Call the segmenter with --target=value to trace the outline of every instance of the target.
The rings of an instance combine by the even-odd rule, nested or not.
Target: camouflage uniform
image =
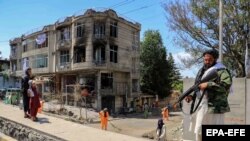
[[[216,79],[209,81],[206,90],[208,98],[208,113],[221,113],[230,112],[230,108],[228,102],[228,96],[232,82],[232,78],[229,72],[226,68],[221,68],[223,69],[218,69],[218,76]],[[196,82],[200,79],[203,74],[204,70],[205,71],[202,67],[198,73],[196,78]]]

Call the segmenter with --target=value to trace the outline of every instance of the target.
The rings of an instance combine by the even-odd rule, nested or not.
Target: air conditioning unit
[[[64,41],[62,41],[60,45],[60,46],[64,46]]]
[[[59,70],[63,70],[65,67],[66,66],[59,66]]]

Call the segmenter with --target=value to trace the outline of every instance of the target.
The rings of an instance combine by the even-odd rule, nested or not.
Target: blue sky
[[[163,40],[168,52],[171,52],[176,60],[177,65],[180,61],[178,59],[178,55],[185,55],[182,49],[174,46],[172,39],[174,33],[169,30],[167,26],[167,22],[165,16],[165,12],[161,4],[170,0],[0,0],[0,50],[2,53],[2,57],[9,58],[10,51],[8,41],[13,38],[19,36],[36,28],[42,27],[42,26],[55,23],[58,19],[75,14],[90,8],[100,9],[105,8],[110,8],[114,9],[117,13],[128,20],[132,20],[141,23],[141,37],[143,37],[143,32],[149,29],[159,30],[162,36]],[[183,77],[190,76],[188,77],[193,77],[196,71],[184,70],[180,70]]]

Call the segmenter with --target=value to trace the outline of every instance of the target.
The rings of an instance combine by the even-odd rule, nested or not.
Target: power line
[[[135,12],[150,7],[150,6],[145,6],[135,9],[129,11],[125,13],[122,13],[122,14],[128,14],[128,13]],[[152,6],[152,5],[151,5]]]
[[[114,8],[128,4],[134,2],[136,0],[125,0],[121,2],[113,5],[108,7],[113,8]]]

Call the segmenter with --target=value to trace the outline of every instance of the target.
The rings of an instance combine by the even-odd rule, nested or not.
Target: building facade
[[[9,69],[10,67],[10,61],[7,59],[1,58],[0,56],[0,89],[13,88],[20,86],[18,84],[18,79],[14,77],[10,77]]]
[[[94,99],[92,106],[99,110],[106,107],[113,113],[118,112],[121,107],[135,107],[134,100],[140,95],[139,80],[139,71],[140,31],[140,24],[125,20],[124,18],[118,16],[116,12],[110,9],[103,11],[96,11],[92,9],[87,9],[82,15],[67,17],[58,21],[53,24],[44,26],[43,28],[23,35],[10,41],[11,54],[10,55],[10,63],[11,75],[21,78],[24,74],[25,68],[30,67],[38,80],[50,80],[40,84],[39,90],[44,94],[53,91],[67,99],[67,104],[78,104],[74,101],[73,103],[68,100],[73,95],[78,92],[75,86],[90,86],[92,95]]]

